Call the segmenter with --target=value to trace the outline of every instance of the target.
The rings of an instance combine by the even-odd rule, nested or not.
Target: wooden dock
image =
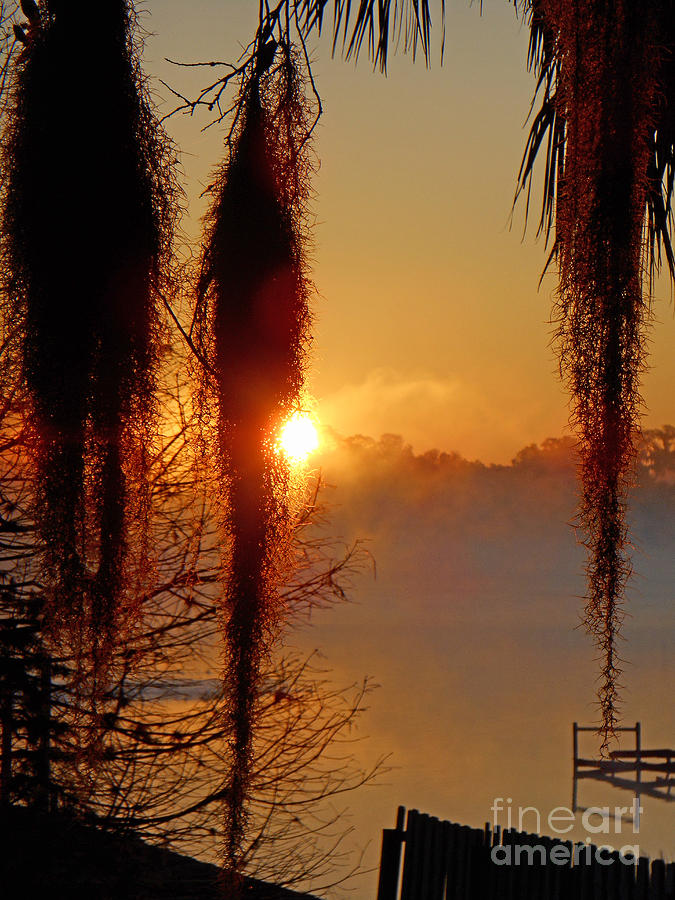
[[[618,728],[619,732],[635,733],[635,747],[631,749],[618,749],[610,752],[609,758],[603,759],[586,758],[579,755],[579,734],[583,732],[597,733],[597,726],[580,726],[576,721],[573,725],[573,785],[572,808],[574,812],[583,810],[578,801],[578,781],[585,779],[595,780],[623,790],[632,791],[635,797],[647,796],[651,798],[672,802],[675,796],[672,790],[675,779],[675,752],[672,748],[644,749],[642,745],[641,722],[636,722],[635,726]]]

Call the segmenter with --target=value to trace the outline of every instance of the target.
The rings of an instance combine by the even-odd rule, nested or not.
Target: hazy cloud
[[[376,368],[361,382],[348,384],[320,400],[319,413],[323,422],[345,435],[362,431],[376,435],[394,429],[403,433],[418,452],[440,444],[458,450],[465,456],[508,461],[521,443],[525,434],[530,434],[544,426],[556,431],[562,427],[559,409],[549,411],[534,397],[528,400],[526,391],[510,382],[507,372],[501,384],[493,386],[489,395],[483,393],[472,383],[456,377],[444,378],[428,374],[405,374],[390,368]],[[518,404],[512,402],[514,391],[518,391]]]

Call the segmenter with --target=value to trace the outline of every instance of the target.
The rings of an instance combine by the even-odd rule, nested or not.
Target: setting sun
[[[310,454],[316,450],[319,444],[319,438],[317,429],[310,415],[305,412],[298,411],[286,422],[281,431],[278,444],[280,449],[290,461],[298,463],[304,462]]]

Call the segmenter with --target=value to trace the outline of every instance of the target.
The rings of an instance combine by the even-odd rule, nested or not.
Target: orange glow
[[[278,446],[290,462],[301,465],[319,446],[319,435],[315,424],[311,415],[303,411],[297,411],[288,419],[281,429]]]

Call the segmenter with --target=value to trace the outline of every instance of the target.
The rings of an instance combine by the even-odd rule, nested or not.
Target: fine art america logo
[[[583,811],[581,822],[587,834],[585,842],[542,844],[524,844],[512,843],[491,847],[491,861],[497,865],[542,865],[548,862],[559,866],[600,864],[606,866],[612,864],[616,860],[615,848],[609,844],[593,845],[591,836],[607,834],[620,835],[627,818],[631,825],[632,834],[639,834],[640,816],[643,810],[639,803],[639,798],[635,797],[630,807],[590,807]],[[497,797],[490,808],[493,814],[493,828],[502,827],[524,833],[526,826],[541,834],[542,818],[540,811],[535,807],[518,807],[516,811],[511,805],[513,799]],[[568,834],[576,825],[576,817],[573,811],[566,807],[557,807],[549,812],[545,820],[549,830],[558,835]],[[626,865],[634,865],[639,856],[639,846],[635,844],[626,844],[618,850],[618,858]]]

